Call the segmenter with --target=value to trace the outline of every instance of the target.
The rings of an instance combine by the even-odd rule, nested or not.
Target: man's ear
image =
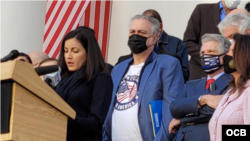
[[[246,34],[250,35],[250,29],[248,29],[250,28],[246,29]]]
[[[158,33],[153,36],[154,40],[154,44],[156,44],[158,40],[158,38],[160,34],[161,33]]]
[[[160,23],[160,33],[163,29],[163,25],[164,24]]]

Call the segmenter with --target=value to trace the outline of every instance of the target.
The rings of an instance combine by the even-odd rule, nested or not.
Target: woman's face
[[[235,48],[235,42],[233,42],[230,47],[229,52],[228,51],[227,55],[232,56],[233,56],[234,46]]]
[[[87,57],[87,55],[86,51],[80,42],[75,38],[72,38],[65,41],[64,50],[65,51],[64,55],[65,61],[69,71],[72,72],[79,70],[83,65],[86,61]]]

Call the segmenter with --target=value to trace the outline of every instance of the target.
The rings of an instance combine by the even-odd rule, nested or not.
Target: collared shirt
[[[220,6],[219,4],[220,8],[220,17],[221,21],[226,17],[226,13],[222,3],[220,0]]]
[[[207,76],[207,80],[212,79],[216,80],[225,73],[224,71],[218,74],[212,78],[208,75]]]

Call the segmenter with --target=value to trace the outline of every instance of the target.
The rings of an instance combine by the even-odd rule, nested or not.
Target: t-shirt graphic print
[[[138,87],[139,75],[126,75],[122,80],[119,86],[119,88],[117,92],[117,97],[115,107],[116,110],[124,110],[128,109],[132,107],[136,104],[138,99],[137,92]]]

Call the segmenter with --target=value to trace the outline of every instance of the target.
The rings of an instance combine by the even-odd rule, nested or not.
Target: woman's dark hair
[[[91,80],[97,76],[102,73],[107,73],[107,69],[103,58],[101,52],[100,48],[94,34],[93,30],[88,27],[85,27],[81,26],[81,27],[69,32],[64,38],[62,41],[59,58],[58,63],[58,64],[61,69],[61,77],[63,78],[68,76],[71,74],[67,67],[64,56],[65,50],[64,52],[64,48],[66,40],[74,38],[78,40],[82,45],[86,51],[87,55],[87,59],[83,66],[84,67],[86,67],[85,71],[84,71],[82,76],[78,77],[81,79],[82,79],[87,83]]]
[[[43,63],[51,61],[55,61],[58,62],[58,60],[54,58],[48,58],[39,63],[39,65],[40,67]]]
[[[236,70],[240,73],[240,77],[238,79],[236,83],[234,82],[237,80],[233,79],[233,80],[229,82],[229,84],[231,87],[232,88],[230,92],[231,94],[235,92],[236,92],[237,89],[239,93],[241,93],[245,87],[245,85],[248,79],[250,79],[250,41],[250,35],[245,35],[235,34],[233,38],[235,43],[235,45],[233,53],[233,60]]]
[[[23,56],[27,58],[28,62],[28,63],[32,64],[32,62],[30,58],[27,54],[21,52],[20,51],[19,56]],[[24,61],[23,59],[22,61]]]
[[[250,13],[250,2],[249,2],[245,5],[245,9]]]

